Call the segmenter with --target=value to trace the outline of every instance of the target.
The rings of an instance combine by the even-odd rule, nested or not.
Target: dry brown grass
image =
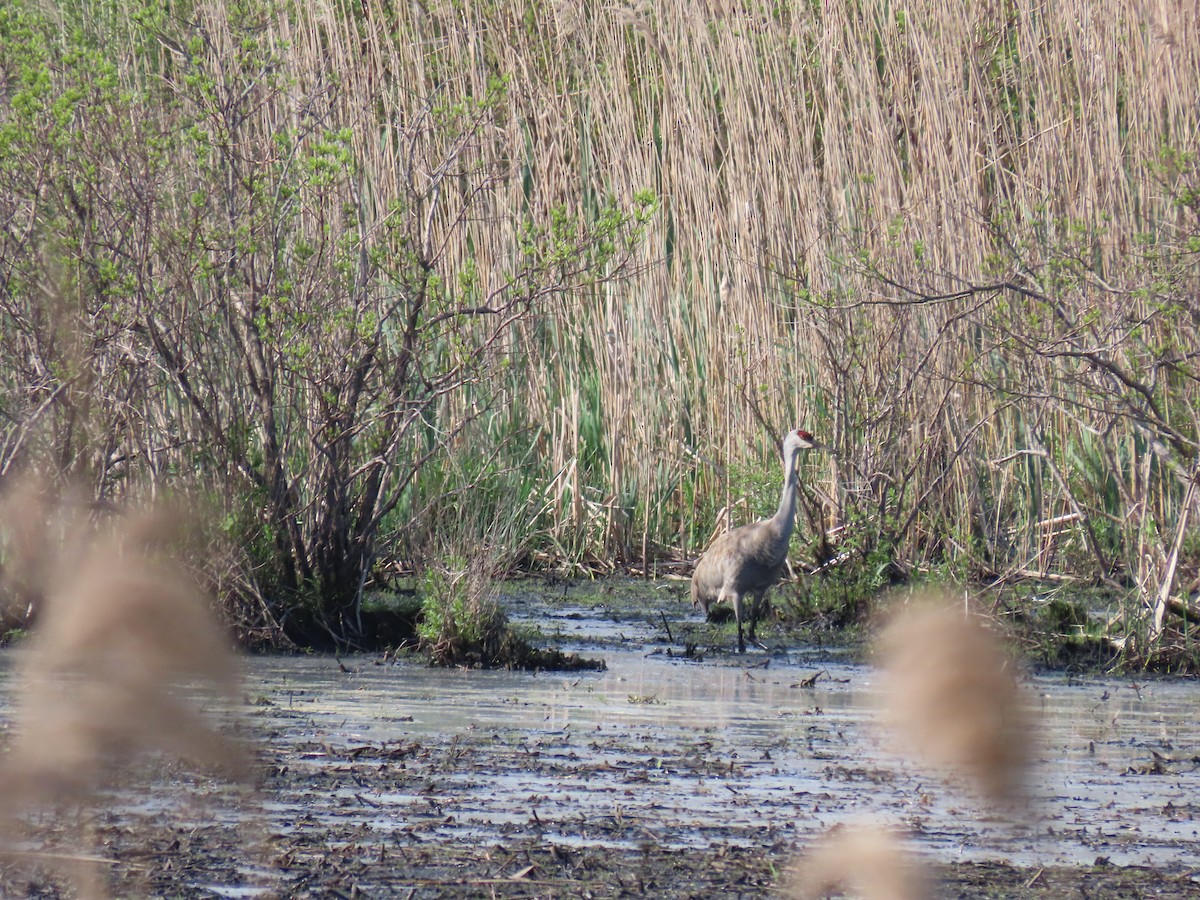
[[[16,710],[9,743],[0,759],[0,841],[18,834],[18,823],[35,813],[54,819],[72,809],[89,809],[97,790],[115,783],[135,789],[147,762],[163,757],[246,782],[251,772],[248,748],[221,728],[235,717],[240,699],[239,670],[230,641],[213,616],[210,599],[195,585],[186,568],[170,561],[167,549],[183,530],[177,513],[135,510],[104,527],[91,527],[79,505],[55,502],[39,487],[26,482],[5,494],[0,525],[11,539],[6,560],[28,575],[22,585],[37,584],[41,596],[31,634],[18,656]],[[85,896],[105,895],[84,844],[77,852],[49,856],[67,862],[67,874]],[[11,854],[15,860],[43,858],[23,851]],[[45,527],[47,522],[70,523],[64,532]]]
[[[915,596],[893,615],[879,637],[876,648],[883,681],[883,717],[898,746],[951,783],[964,779],[981,797],[999,809],[1011,809],[1027,800],[1029,768],[1035,752],[1035,723],[1022,699],[1017,666],[981,618],[942,595]]]
[[[795,864],[788,878],[789,895],[800,900],[815,900],[837,894],[859,897],[863,900],[923,900],[931,896],[932,883],[916,857],[904,846],[902,836],[894,830],[875,824],[839,826],[823,836]]]
[[[918,567],[931,546],[954,553],[943,537],[947,522],[979,522],[990,543],[988,564],[1014,571],[1074,571],[1091,553],[1079,528],[1038,529],[1081,504],[1104,516],[1103,492],[1113,478],[1128,487],[1129,540],[1146,539],[1149,522],[1171,520],[1178,494],[1155,495],[1135,474],[1149,455],[1130,425],[1108,411],[1059,404],[1061,381],[1076,374],[1071,360],[1037,359],[1017,386],[1011,365],[980,380],[964,373],[1005,338],[978,330],[983,311],[968,302],[904,308],[873,303],[907,298],[860,260],[869,259],[896,277],[934,291],[1001,276],[1053,283],[1050,259],[1077,256],[1103,278],[1069,289],[1064,302],[1078,316],[1113,307],[1144,313],[1136,294],[1154,263],[1137,248],[1175,239],[1189,224],[1157,162],[1162,147],[1190,148],[1200,127],[1200,83],[1182,76],[1200,62],[1200,38],[1179,4],[1136,8],[1123,2],[993,5],[929,1],[903,6],[838,2],[774,8],[699,0],[625,4],[541,4],[526,8],[366,2],[359,16],[338,0],[326,0],[290,32],[298,74],[333,65],[347,80],[345,117],[354,120],[379,210],[399,193],[406,134],[387,130],[382,141],[365,109],[378,102],[392,121],[413,121],[406,104],[434,89],[480,97],[493,74],[510,78],[505,115],[487,146],[530,172],[494,186],[490,204],[448,248],[452,271],[469,255],[487,277],[501,277],[513,252],[514,210],[580,209],[588,196],[653,188],[664,205],[648,239],[647,257],[662,263],[629,284],[565,300],[567,314],[514,336],[533,368],[521,382],[528,420],[544,429],[549,479],[544,498],[557,538],[636,546],[638,529],[693,550],[695,507],[677,494],[659,520],[628,523],[613,511],[622,498],[641,498],[649,520],[670,485],[688,477],[713,509],[728,505],[728,463],[771,460],[773,447],[758,422],[803,423],[830,436],[846,456],[815,473],[833,499],[828,524],[890,513],[880,475],[922,499],[924,510],[901,509],[903,554]],[[1044,465],[1020,456],[1039,436],[1080,433],[1103,434],[1104,468],[1058,482]],[[580,453],[594,427],[607,453],[607,466],[589,474]],[[1029,394],[1016,408],[993,389],[995,381]],[[448,228],[458,209],[449,203],[439,227]]]

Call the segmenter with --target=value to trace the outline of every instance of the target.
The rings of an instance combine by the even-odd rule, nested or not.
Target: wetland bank
[[[730,654],[728,632],[710,632],[675,586],[640,581],[605,595],[593,583],[507,597],[514,622],[534,622],[565,649],[605,659],[605,670],[566,673],[445,669],[375,655],[254,655],[245,661],[244,685],[250,705],[240,728],[255,746],[260,775],[254,792],[232,791],[214,779],[165,767],[134,791],[113,790],[92,813],[88,827],[117,896],[452,897],[778,896],[786,893],[790,864],[828,828],[871,820],[900,828],[922,864],[940,878],[939,896],[1089,897],[1200,896],[1200,737],[1194,681],[1036,674],[1024,684],[1043,730],[1036,768],[1036,810],[1013,822],[995,816],[888,749],[878,735],[879,670],[847,651],[809,646],[770,632],[767,651]],[[7,896],[59,896],[52,877],[4,868]],[[683,646],[707,635],[725,644],[688,659]],[[0,685],[11,692],[7,650]],[[43,853],[55,846],[53,833],[41,835]]]

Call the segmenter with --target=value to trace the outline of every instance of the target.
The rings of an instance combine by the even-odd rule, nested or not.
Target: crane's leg
[[[752,594],[749,598],[748,617],[749,621],[748,630],[748,635],[752,643],[755,642],[756,627],[760,612],[762,601],[762,594]]]
[[[756,639],[756,629],[757,623],[764,611],[765,605],[765,591],[751,595],[748,613],[749,619],[748,637],[751,642],[762,649],[768,649],[766,645]]]
[[[738,593],[733,593],[732,598],[737,628],[738,644],[738,651],[741,655],[745,653],[745,645],[743,627],[743,618],[742,595]]]

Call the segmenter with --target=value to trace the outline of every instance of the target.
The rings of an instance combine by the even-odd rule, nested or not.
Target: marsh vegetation
[[[1200,34],[1180,4],[888,2],[432,2],[243,0],[6,0],[0,19],[0,639],[0,755],[0,893],[54,896],[265,894],[414,896],[824,893],[857,873],[863,883],[1010,896],[1196,895],[1195,732],[1190,682],[1141,683],[1143,672],[1196,669],[1200,301]],[[718,534],[770,512],[779,497],[779,437],[800,426],[835,451],[801,463],[797,523],[786,560],[797,577],[772,592],[763,652],[731,653],[731,626],[701,622],[683,597],[692,562]],[[1028,662],[1127,674],[1082,684],[1030,674]],[[891,629],[875,617],[883,589],[900,586]],[[339,653],[239,658],[231,647]],[[911,590],[940,600],[923,618]],[[610,667],[544,674],[596,658]]]
[[[968,581],[1104,587],[1117,604],[1094,628],[1132,664],[1177,665],[1191,647],[1195,581],[1197,266],[1200,259],[1200,162],[1196,158],[1200,40],[1181,8],[1091,4],[822,3],[500,4],[203,0],[179,4],[14,0],[0,15],[0,473],[31,467],[107,502],[186,490],[213,513],[205,577],[245,644],[344,647],[365,643],[363,598],[401,574],[463,556],[487,570],[604,571],[696,556],[715,533],[770,509],[779,434],[800,424],[839,450],[807,466],[793,564],[821,574],[826,606],[847,619],[880,585],[931,573]],[[25,627],[29,603],[6,605],[5,628]]]

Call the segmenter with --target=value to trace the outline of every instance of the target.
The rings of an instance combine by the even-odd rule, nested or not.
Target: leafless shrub
[[[826,834],[796,863],[790,877],[791,895],[798,900],[812,900],[834,893],[848,892],[865,900],[922,900],[930,896],[931,886],[930,880],[914,856],[904,847],[901,836],[893,830],[879,825],[866,824],[837,827]]]
[[[942,595],[917,596],[894,615],[879,637],[877,649],[884,678],[884,718],[903,747],[944,776],[963,778],[989,802],[1006,808],[1026,798],[1026,778],[1032,754],[1032,720],[1021,700],[1016,665],[978,616],[951,603]]]

